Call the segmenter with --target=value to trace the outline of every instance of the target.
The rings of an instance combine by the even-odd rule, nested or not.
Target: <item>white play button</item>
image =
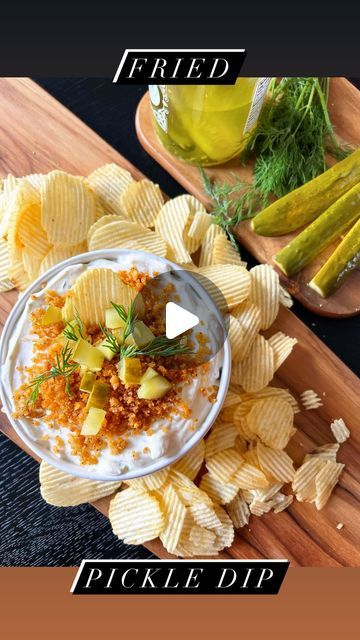
[[[182,334],[188,330],[196,326],[200,321],[198,317],[180,306],[172,302],[166,303],[166,315],[165,319],[166,323],[166,335],[168,339],[172,339]]]

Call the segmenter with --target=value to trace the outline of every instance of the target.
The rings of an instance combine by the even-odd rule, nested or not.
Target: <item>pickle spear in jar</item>
[[[360,220],[358,220],[323,266],[314,277],[308,285],[325,298],[329,296],[339,288],[350,274],[360,263]]]
[[[354,223],[360,216],[360,182],[340,198],[297,236],[291,242],[278,252],[274,258],[274,262],[287,276],[291,276],[299,271],[313,259],[317,255],[327,247]]]

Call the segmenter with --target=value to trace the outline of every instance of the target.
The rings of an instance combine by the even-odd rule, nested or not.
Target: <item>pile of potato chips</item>
[[[134,181],[129,172],[111,163],[99,168],[86,178],[71,176],[60,171],[17,179],[10,175],[4,180],[0,200],[0,291],[14,286],[23,289],[36,277],[58,262],[83,251],[110,248],[128,248],[147,251],[169,259],[211,281],[209,291],[223,313],[227,316],[232,354],[231,384],[219,417],[207,437],[174,465],[140,479],[128,481],[121,492],[119,483],[90,481],[70,476],[46,464],[41,464],[40,478],[42,495],[48,503],[61,506],[78,504],[116,493],[111,501],[109,515],[114,532],[127,543],[140,544],[159,537],[169,553],[182,556],[212,556],[232,544],[235,529],[247,525],[251,514],[258,517],[270,511],[277,513],[287,508],[294,498],[314,502],[318,510],[324,506],[343,469],[335,460],[339,444],[324,445],[306,456],[298,470],[285,449],[295,432],[294,415],[299,409],[297,402],[287,390],[268,385],[297,342],[278,330],[268,339],[261,333],[270,328],[277,316],[280,303],[291,304],[281,289],[277,273],[269,265],[259,265],[248,271],[239,254],[199,201],[191,195],[182,195],[165,203],[159,187],[148,180]],[[347,436],[344,426],[337,424],[331,428],[342,442]],[[309,408],[314,409],[314,398],[306,396]],[[94,305],[99,304],[94,287]]]

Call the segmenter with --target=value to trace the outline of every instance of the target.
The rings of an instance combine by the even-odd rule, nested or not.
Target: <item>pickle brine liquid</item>
[[[234,85],[151,85],[149,89],[153,112],[155,128],[158,136],[165,147],[176,156],[192,164],[210,165],[224,162],[238,155],[241,151],[247,134],[255,125],[263,103],[270,78],[239,78]]]

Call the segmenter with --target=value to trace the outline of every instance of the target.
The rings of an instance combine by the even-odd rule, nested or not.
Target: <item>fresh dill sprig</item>
[[[121,347],[121,345],[115,335],[104,326],[105,325],[99,324],[100,328],[102,332],[106,339],[105,344],[105,346],[111,350],[114,354],[120,353]]]
[[[41,384],[47,380],[57,377],[63,377],[65,380],[65,389],[67,394],[71,397],[70,377],[80,365],[77,363],[71,363],[72,350],[68,343],[62,350],[60,354],[56,354],[56,364],[52,366],[50,370],[34,378],[30,383],[27,388],[32,390],[31,394],[29,398],[29,403],[36,404],[39,395]]]
[[[351,152],[350,147],[342,147],[337,141],[327,108],[327,102],[329,87],[329,78],[306,77],[285,77],[278,82],[274,77],[269,86],[268,95],[257,125],[250,134],[242,154],[242,161],[246,162],[250,157],[255,156],[254,175],[254,185],[264,199],[271,194],[281,197],[326,171],[327,165],[325,154],[327,150],[337,161],[343,158]]]
[[[136,355],[140,355],[154,357],[170,357],[178,355],[189,354],[193,353],[187,345],[187,341],[186,336],[170,339],[165,335],[155,337],[147,346],[137,350]]]
[[[220,182],[212,180],[201,166],[200,170],[204,191],[211,198],[213,205],[212,215],[215,223],[222,227],[237,250],[238,246],[235,238],[231,230],[242,221],[251,218],[257,213],[260,208],[266,206],[267,200],[263,199],[259,191],[250,183],[240,180],[235,175],[229,174],[235,180],[232,182]]]
[[[84,338],[83,331],[83,323],[78,312],[77,309],[73,323],[67,321],[65,327],[62,332],[68,340],[72,340],[76,342],[79,337]],[[78,335],[76,332],[76,327],[78,330]]]

